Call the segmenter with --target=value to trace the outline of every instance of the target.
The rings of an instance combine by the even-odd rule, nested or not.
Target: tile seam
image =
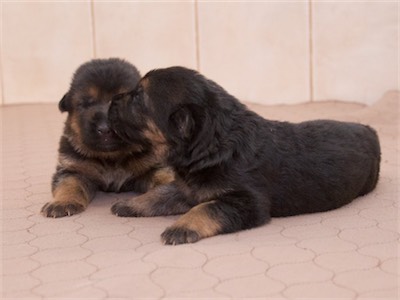
[[[310,0],[308,2],[308,29],[309,35],[308,39],[309,47],[309,88],[310,102],[315,102],[314,95],[314,59],[313,38],[313,2],[314,1]]]

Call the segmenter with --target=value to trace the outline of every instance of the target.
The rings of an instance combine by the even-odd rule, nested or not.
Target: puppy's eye
[[[118,94],[112,97],[112,100],[115,101],[121,100],[122,98],[126,97],[127,93],[120,93],[122,94]]]
[[[95,104],[95,99],[94,99],[90,97],[84,97],[80,99],[78,105],[84,108],[87,108]]]
[[[137,93],[136,92],[133,96],[133,101],[137,102],[138,101],[140,100],[140,95]]]

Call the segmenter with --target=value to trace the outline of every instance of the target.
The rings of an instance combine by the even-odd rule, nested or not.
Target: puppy
[[[380,164],[380,147],[377,134],[372,128],[360,124],[323,120],[310,121],[296,124],[266,120],[248,109],[216,83],[207,79],[195,71],[180,67],[150,71],[139,83],[135,90],[113,102],[109,112],[110,125],[126,143],[136,142],[135,132],[150,125],[159,129],[168,146],[168,161],[178,175],[176,181],[150,201],[131,201],[114,204],[113,212],[127,216],[147,216],[149,211],[156,210],[169,214],[184,213],[172,226],[166,229],[162,235],[163,242],[167,244],[191,243],[206,237],[252,228],[267,223],[271,218],[326,211],[338,208],[373,190],[377,184]],[[183,194],[175,193],[175,199],[171,199],[176,188]]]
[[[116,192],[131,191],[144,192],[158,185],[171,182],[174,178],[173,171],[165,166],[162,153],[165,146],[159,143],[154,147],[156,141],[143,137],[140,141],[128,143],[120,138],[110,129],[107,117],[108,109],[113,96],[133,90],[140,78],[140,74],[134,66],[123,60],[113,58],[111,59],[98,59],[90,61],[80,66],[74,74],[69,90],[59,103],[59,111],[68,113],[63,133],[60,140],[58,164],[52,182],[53,200],[44,205],[41,211],[45,217],[60,217],[72,215],[84,211],[98,190]]]

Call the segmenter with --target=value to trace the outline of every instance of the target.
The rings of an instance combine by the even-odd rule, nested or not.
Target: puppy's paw
[[[195,231],[184,227],[180,227],[172,226],[170,227],[169,227],[162,233],[161,238],[163,243],[167,245],[175,245],[187,243],[192,243],[196,242],[201,239],[200,235]]]
[[[71,216],[75,214],[77,214],[85,210],[84,206],[75,202],[48,202],[43,206],[41,210],[41,214],[47,217],[57,218],[67,216]]]
[[[122,201],[115,203],[111,208],[111,212],[116,215],[120,217],[139,217],[144,216],[141,214],[137,211],[131,206],[129,206],[126,202]]]

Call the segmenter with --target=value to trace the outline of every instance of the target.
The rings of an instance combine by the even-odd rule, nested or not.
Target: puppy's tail
[[[378,182],[380,169],[381,153],[379,139],[377,134],[375,130],[369,126],[365,126],[366,130],[368,131],[366,137],[366,142],[370,151],[367,150],[371,160],[370,172],[365,184],[362,190],[360,191],[359,196],[365,195],[373,190],[376,186]]]

